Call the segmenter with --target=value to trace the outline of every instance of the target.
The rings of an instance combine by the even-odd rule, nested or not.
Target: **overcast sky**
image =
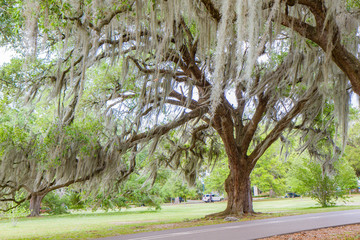
[[[10,62],[11,54],[12,56],[13,52],[8,50],[7,51],[5,47],[0,47],[0,65],[2,65],[4,63]]]

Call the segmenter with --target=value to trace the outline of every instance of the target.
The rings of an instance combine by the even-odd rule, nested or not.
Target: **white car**
[[[207,202],[211,202],[222,201],[224,198],[220,196],[213,194],[205,194],[204,196],[203,194],[202,201]]]

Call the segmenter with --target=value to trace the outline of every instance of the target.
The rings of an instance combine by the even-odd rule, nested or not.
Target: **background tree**
[[[127,180],[119,184],[110,191],[106,190],[108,189],[101,188],[97,191],[91,191],[91,194],[88,194],[85,190],[82,196],[87,206],[94,210],[99,209],[107,210],[111,209],[116,210],[121,210],[121,208],[127,208],[131,207],[131,205],[140,207],[141,206],[145,206],[149,208],[155,208],[155,210],[161,209],[160,204],[164,202],[161,193],[161,187],[157,184],[152,185],[148,180],[148,176],[146,174],[142,175],[138,174],[131,174]]]
[[[347,159],[347,160],[354,169],[358,178],[360,177],[360,157],[359,159],[360,153],[360,123],[356,120],[355,120],[349,130],[349,134],[346,148],[345,149],[345,154],[344,158]]]
[[[285,194],[286,188],[286,174],[288,170],[289,166],[289,157],[286,162],[283,156],[282,156],[280,143],[276,142],[267,150],[259,160],[257,164],[251,174],[251,183],[263,192],[269,192],[269,197],[282,196]]]
[[[188,200],[189,199],[200,199],[202,195],[202,185],[197,180],[194,185],[195,186],[190,187],[180,174],[173,171],[167,171],[167,176],[168,176],[167,180],[163,186],[161,186],[161,193],[164,200],[174,202],[175,199],[179,197],[180,198],[184,201]]]
[[[65,189],[62,189],[62,192],[54,191],[49,192],[49,193],[44,196],[41,202],[41,211],[39,212],[45,212],[52,215],[63,214],[67,214],[68,212],[69,214],[68,209],[72,207],[67,194],[66,195]]]
[[[221,195],[226,195],[224,183],[229,174],[229,170],[228,161],[226,157],[222,156],[220,161],[217,162],[204,178],[204,190],[205,188],[204,194],[211,193],[217,193]]]
[[[315,199],[324,207],[336,204],[336,201],[339,197],[345,199],[345,195],[349,189],[354,189],[357,185],[357,180],[354,170],[344,158],[339,159],[342,151],[338,146],[339,142],[336,137],[338,136],[336,125],[333,121],[333,117],[332,112],[335,105],[331,102],[324,102],[322,112],[314,119],[313,124],[310,128],[302,128],[301,130],[307,133],[301,136],[300,141],[300,150],[308,152],[302,159],[295,161],[289,174],[290,184],[295,192],[308,193],[311,197]]]
[[[346,195],[349,189],[357,188],[357,180],[354,171],[348,163],[344,160],[340,161],[335,164],[335,172],[331,176],[328,172],[323,172],[323,166],[319,163],[303,157],[296,160],[293,164],[288,174],[289,185],[292,191],[303,194],[307,194],[314,199],[323,207],[334,205],[339,198],[346,200]]]

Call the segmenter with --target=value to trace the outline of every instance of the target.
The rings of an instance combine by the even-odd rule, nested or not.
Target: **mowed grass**
[[[72,238],[77,238],[81,239],[88,234],[92,237],[104,236],[101,232],[97,235],[97,231],[106,232],[104,235],[112,235],[111,231],[118,232],[120,230],[131,233],[134,226],[140,226],[151,225],[160,223],[181,222],[185,220],[189,220],[203,217],[207,214],[223,210],[226,206],[224,202],[219,204],[186,204],[165,206],[159,211],[150,210],[145,207],[129,209],[118,212],[98,212],[94,213],[90,212],[84,212],[77,214],[70,214],[58,216],[45,216],[38,218],[24,218],[18,219],[15,228],[12,219],[0,221],[0,239],[36,239],[49,237],[51,239],[64,239],[64,236]]]
[[[153,231],[177,227],[185,227],[208,224],[223,223],[223,220],[217,220],[213,221],[205,220],[195,221],[194,219],[202,218],[206,215],[224,210],[226,206],[226,202],[216,203],[182,204],[178,205],[164,205],[160,211],[149,210],[145,207],[139,208],[128,209],[117,212],[86,212],[76,213],[58,216],[45,216],[38,218],[21,218],[17,220],[15,225],[12,219],[6,219],[0,220],[0,239],[85,239],[133,233],[144,231]],[[340,202],[337,207],[321,208],[312,200],[308,198],[304,198],[268,200],[262,200],[254,201],[254,207],[255,211],[265,213],[255,218],[262,218],[266,217],[332,211],[354,209],[360,208],[360,195],[353,195],[351,199],[350,205],[344,205]]]
[[[254,209],[256,212],[271,213],[284,213],[293,215],[300,214],[313,213],[317,213],[333,211],[339,211],[343,210],[360,209],[360,194],[355,194],[350,196],[346,204],[340,200],[338,201],[336,206],[332,207],[323,208],[315,201],[309,198],[299,198],[287,199],[289,198],[281,199],[269,199],[257,201],[254,201]]]

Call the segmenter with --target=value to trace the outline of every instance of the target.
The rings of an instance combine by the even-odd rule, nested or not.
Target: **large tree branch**
[[[88,26],[97,32],[100,33],[103,27],[109,24],[117,15],[128,11],[132,9],[132,7],[135,2],[136,1],[132,1],[126,4],[125,4],[118,9],[117,9],[114,11],[109,13],[109,14],[99,21],[97,25],[95,26],[90,22],[85,22],[81,24],[86,25]]]
[[[306,106],[312,102],[317,95],[317,87],[310,89],[307,95],[296,103],[288,113],[277,123],[273,129],[265,138],[262,142],[257,145],[253,151],[249,156],[249,161],[251,161],[251,169],[254,167],[257,161],[262,155],[271,145],[272,143],[276,141],[285,129],[290,125],[292,121]]]
[[[180,82],[184,82],[188,80],[190,78],[184,77],[188,75],[187,74],[183,72],[176,72],[168,70],[160,69],[150,69],[146,66],[145,65],[140,63],[139,60],[131,56],[126,57],[131,60],[140,71],[146,74],[153,74],[158,73],[171,75],[175,81]]]
[[[124,142],[120,142],[120,144],[125,144],[128,148],[133,146],[145,139],[150,139],[156,136],[160,136],[164,135],[169,132],[169,131],[182,125],[193,119],[201,117],[204,114],[208,112],[208,106],[202,106],[190,112],[186,113],[181,117],[177,120],[175,120],[167,124],[161,126],[155,127],[152,129],[146,132],[141,133],[134,135]]]
[[[8,202],[10,201],[15,203],[15,205],[9,208],[4,209],[0,209],[3,212],[7,212],[18,207],[19,206],[24,202],[27,200],[28,200],[29,196],[27,197],[26,197],[20,200],[16,200],[15,198],[9,199],[0,199],[0,201],[4,201]]]
[[[169,97],[173,97],[177,99],[181,102],[182,106],[187,107],[193,110],[201,106],[200,105],[197,101],[196,101],[192,99],[187,99],[189,98],[180,93],[174,90],[170,92]],[[186,104],[189,104],[189,106],[186,106]]]
[[[281,24],[296,31],[297,32],[302,36],[311,40],[317,43],[320,40],[318,34],[316,27],[312,26],[311,25],[304,22],[299,19],[283,14],[282,15],[282,19]]]
[[[324,21],[326,17],[327,12],[325,6],[324,1],[322,0],[297,0],[297,2],[297,3],[308,7],[313,14],[317,21]],[[296,1],[294,1],[295,2],[296,4]]]
[[[260,96],[259,102],[255,112],[252,118],[249,122],[244,128],[246,131],[243,137],[240,148],[241,150],[240,152],[246,153],[257,129],[258,125],[262,119],[268,107],[267,105],[268,103],[269,97],[267,96]]]
[[[220,22],[221,18],[221,15],[219,10],[215,8],[215,7],[211,0],[201,0],[201,1],[212,17],[216,22]]]
[[[316,27],[310,25],[296,18],[283,14],[281,23],[285,26],[292,29],[297,32],[302,36],[309,39],[314,42],[318,44],[326,53],[330,53],[335,64],[346,74],[350,81],[352,85],[353,91],[360,96],[360,61],[342,45],[339,33],[338,27],[334,21],[333,25],[333,29],[330,33],[328,29],[324,29],[318,26]],[[314,10],[312,14],[317,14]],[[303,2],[308,2],[304,0]],[[323,22],[322,26],[325,24]]]
[[[105,164],[102,165],[104,166],[102,166],[89,174],[83,177],[77,179],[73,179],[68,181],[65,183],[57,185],[54,186],[49,188],[45,188],[45,189],[39,192],[37,192],[35,193],[46,194],[51,191],[65,187],[67,187],[75,183],[84,182],[91,179],[93,177],[101,173],[105,168]]]

